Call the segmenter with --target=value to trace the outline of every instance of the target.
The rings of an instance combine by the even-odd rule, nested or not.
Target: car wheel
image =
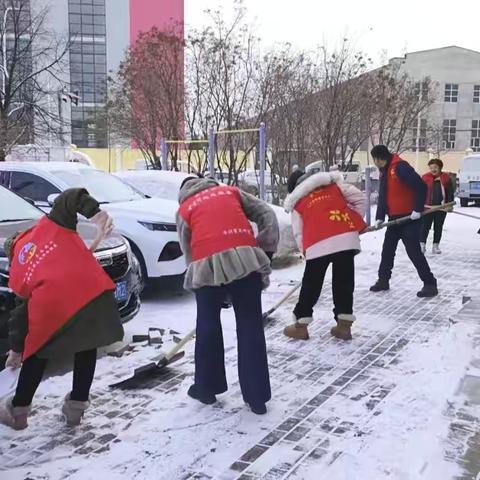
[[[134,243],[127,239],[129,243],[133,253],[135,256],[140,266],[143,288],[146,288],[148,283],[148,276],[146,264],[143,256],[141,252],[137,246]]]
[[[469,200],[465,198],[460,198],[460,203],[461,207],[467,207],[469,203]]]

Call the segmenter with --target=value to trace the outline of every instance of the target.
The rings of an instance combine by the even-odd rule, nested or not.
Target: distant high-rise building
[[[106,148],[108,142],[106,120],[104,112],[107,90],[107,72],[116,70],[125,55],[127,49],[141,31],[147,31],[155,26],[161,30],[170,30],[178,25],[183,26],[184,18],[184,0],[31,0],[36,7],[49,7],[48,23],[57,34],[68,36],[70,43],[68,65],[62,80],[72,93],[78,91],[79,98],[78,105],[71,103],[71,108],[66,105],[64,115],[66,121],[71,120],[71,142],[79,147]],[[183,36],[183,28],[176,30]]]

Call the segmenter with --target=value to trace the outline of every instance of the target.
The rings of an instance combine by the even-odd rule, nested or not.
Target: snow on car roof
[[[8,169],[33,169],[46,171],[71,170],[89,169],[93,169],[95,168],[78,162],[6,162],[1,166],[5,166],[7,170]]]

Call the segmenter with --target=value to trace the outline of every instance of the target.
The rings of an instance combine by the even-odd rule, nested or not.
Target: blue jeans
[[[238,371],[241,389],[245,402],[253,405],[264,404],[271,398],[271,394],[266,347],[262,318],[261,296],[262,282],[260,274],[253,273],[244,278],[227,285],[216,287],[205,287],[195,290],[197,306],[197,319],[195,353],[195,384],[200,391],[210,394],[217,394],[225,392],[228,387],[225,373],[224,356],[224,346],[220,315],[222,303],[227,293],[231,296],[236,319],[238,350]]]
[[[387,281],[391,279],[394,260],[398,244],[400,240],[403,242],[408,256],[415,267],[420,278],[425,284],[431,285],[436,284],[436,280],[430,269],[429,265],[424,255],[421,250],[420,242],[420,238],[422,227],[422,220],[416,220],[404,224],[396,225],[387,228],[385,235],[382,251],[381,263],[379,268],[378,277]]]

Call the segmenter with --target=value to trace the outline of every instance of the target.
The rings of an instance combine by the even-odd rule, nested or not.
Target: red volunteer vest
[[[359,214],[348,207],[347,203],[340,189],[335,183],[328,186],[319,188],[313,191],[299,201],[295,206],[295,210],[300,214],[303,224],[303,246],[305,250],[316,243],[331,237],[350,232],[359,232],[365,229],[367,225]]]
[[[179,208],[179,213],[191,230],[191,240],[192,260],[197,261],[227,250],[243,246],[257,246],[252,228],[241,206],[240,194],[237,188],[231,187],[217,186],[200,192],[186,199]]]
[[[413,211],[415,203],[415,193],[397,177],[395,170],[398,163],[403,160],[397,155],[393,154],[392,159],[386,171],[386,200],[387,212],[389,216],[399,216],[408,215]]]
[[[36,353],[63,326],[68,322],[73,315],[95,298],[106,291],[115,289],[115,285],[98,263],[76,232],[60,227],[45,216],[34,226],[19,236],[14,242],[11,261],[9,286],[15,294],[28,300],[28,333],[26,337],[23,358],[25,359]]]
[[[435,179],[432,173],[428,172],[422,176],[422,180],[423,180],[427,187],[426,204],[431,205],[433,186]],[[441,172],[439,179],[441,184],[443,196],[443,200],[445,203],[446,195],[446,190],[449,180],[449,174],[445,172]]]

